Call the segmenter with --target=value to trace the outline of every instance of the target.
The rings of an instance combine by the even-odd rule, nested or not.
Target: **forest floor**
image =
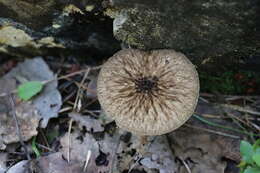
[[[115,123],[104,115],[97,99],[96,90],[96,82],[100,66],[89,66],[81,60],[61,57],[57,58],[49,57],[41,58],[37,57],[28,59],[18,58],[8,58],[0,60],[0,172],[15,173],[35,172],[40,173],[52,172],[56,173],[63,172],[69,173],[88,172],[96,172],[151,173],[155,172],[166,173],[202,172],[207,173],[238,173],[240,169],[236,166],[242,161],[239,149],[241,139],[252,143],[260,137],[260,79],[258,73],[251,71],[229,71],[214,74],[199,70],[201,91],[197,108],[191,119],[180,128],[168,134],[149,138],[147,143],[141,146],[140,137],[136,136],[117,127]],[[43,81],[53,80],[46,84],[42,92],[28,101],[22,101],[17,95],[16,90],[19,84],[30,80],[37,81]]]

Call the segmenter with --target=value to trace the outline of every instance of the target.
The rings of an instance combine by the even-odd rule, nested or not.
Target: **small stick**
[[[2,93],[1,92],[0,97],[4,97],[9,95],[12,94],[17,93],[17,90],[14,90],[9,93]]]
[[[94,111],[85,110],[81,113],[87,113],[93,116],[93,117],[97,117],[98,115],[94,113],[92,112]]]
[[[241,129],[246,130],[245,127],[243,127],[240,123],[244,124],[248,126],[250,126],[250,124],[246,122],[242,119],[239,118],[239,117],[232,115],[234,114],[228,113],[227,112],[227,116],[229,116]]]
[[[96,94],[96,91],[89,88],[83,85],[81,85],[81,89],[82,87],[83,89],[88,91],[89,92],[93,94]],[[80,84],[77,82],[74,83],[79,87]]]
[[[202,97],[199,97],[199,99],[206,103],[208,103],[210,102],[206,99]]]
[[[238,139],[241,137],[233,135],[217,131],[215,131],[213,130],[200,127],[193,126],[188,124],[183,125],[190,128],[191,128],[200,130],[215,134],[222,136],[228,137],[236,139]]]
[[[220,96],[227,97],[227,99],[234,98],[236,99],[241,98],[246,99],[251,98],[249,99],[255,98],[259,98],[259,95],[248,96],[238,95],[222,95]],[[200,96],[209,97],[215,97],[216,95],[215,94],[205,93],[200,93]]]
[[[256,115],[260,115],[260,112],[255,111],[241,107],[236,105],[224,104],[220,104],[220,106],[228,108],[241,112],[252,114]]]
[[[253,123],[251,123],[252,126],[260,132],[260,127],[257,125]]]
[[[77,71],[63,76],[60,76],[60,77],[48,80],[42,81],[42,84],[45,85],[56,80],[66,79],[67,78],[75,75],[80,74],[84,72],[86,72],[90,70],[96,70],[101,68],[101,66],[96,66],[98,67],[92,67],[82,70]],[[0,93],[0,97],[4,97],[9,95],[12,94],[17,93],[17,90],[16,89],[14,90],[9,93]]]
[[[128,171],[128,173],[132,173],[130,172],[137,166],[139,162],[142,158],[142,155],[140,155],[136,161],[131,165]]]
[[[69,111],[73,109],[72,107],[66,107],[61,109],[60,109],[59,113],[61,113]]]
[[[43,131],[40,129],[39,131],[42,136],[43,139],[48,148],[50,148],[50,146],[46,137]]]
[[[9,100],[11,107],[12,111],[11,109],[11,113],[15,122],[16,130],[16,134],[18,135],[21,146],[24,148],[24,151],[28,160],[31,160],[31,158],[26,146],[23,140],[22,135],[20,129],[20,128],[16,114],[15,109],[15,105],[12,95],[11,95],[7,98],[9,98]]]
[[[68,133],[68,149],[67,154],[68,164],[70,161],[70,152],[71,138],[70,140],[71,136],[71,131],[72,127],[73,119],[70,119]]]
[[[43,149],[47,150],[51,152],[52,152],[54,151],[50,148],[38,143],[36,143],[37,146]]]
[[[86,157],[86,159],[84,167],[83,172],[85,172],[87,168],[91,155],[91,150],[88,150]]]
[[[59,80],[67,78],[78,74],[82,74],[81,73],[93,70],[96,70],[101,68],[101,66],[98,66],[94,67],[86,67],[87,69],[77,71],[64,76],[62,76],[56,79],[52,79],[55,80]]]
[[[76,112],[79,112],[81,108],[80,103],[79,105],[80,101],[81,87],[82,87],[90,71],[89,67],[85,72],[85,73],[82,80],[81,81],[78,87],[78,89],[74,105],[73,109],[76,110],[78,111]]]
[[[191,170],[186,162],[182,159],[181,160],[185,167],[188,172],[188,173],[192,173]]]
[[[97,98],[93,99],[86,104],[85,107],[87,107],[91,105],[97,101]]]

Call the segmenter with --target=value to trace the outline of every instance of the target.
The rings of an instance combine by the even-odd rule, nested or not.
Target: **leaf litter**
[[[57,117],[62,102],[61,100],[61,96],[58,90],[57,89],[57,81],[54,80],[55,76],[43,59],[39,57],[35,57],[37,58],[26,60],[22,63],[19,64],[3,77],[6,78],[12,78],[16,80],[16,82],[20,84],[23,83],[31,81],[46,81],[53,80],[45,86],[42,92],[36,97],[32,100],[32,104],[35,106],[39,113],[39,115],[42,120],[40,124],[40,127],[45,128],[50,118]]]
[[[15,112],[20,123],[20,128],[22,136],[25,141],[28,140],[33,136],[37,135],[37,131],[36,129],[40,120],[40,118],[37,114],[37,110],[28,102],[20,102],[22,103],[18,103],[15,109]],[[16,133],[16,129],[15,122],[13,118],[10,114],[11,109],[10,104],[8,104],[9,101],[5,98],[1,97],[3,98],[0,98],[0,104],[3,109],[1,110],[0,115],[0,146],[2,146],[0,149],[3,150],[6,148],[6,144],[14,143],[19,141],[19,137]],[[15,80],[13,79],[9,79],[9,80],[5,78],[6,79],[0,79],[0,92],[11,92],[16,87],[15,84]]]
[[[95,83],[96,77],[95,73],[90,73],[82,87],[76,86],[82,90],[86,90],[88,92],[79,92],[81,95],[80,100],[86,97],[87,105],[76,113],[69,109],[60,115],[64,115],[58,119],[63,123],[57,125],[61,130],[56,139],[58,147],[51,143],[48,150],[41,148],[41,141],[37,140],[36,145],[42,152],[41,158],[30,160],[25,165],[24,161],[20,162],[8,169],[8,173],[10,170],[26,172],[27,170],[23,170],[19,164],[26,166],[37,172],[44,172],[52,171],[56,173],[63,172],[83,172],[84,167],[86,167],[86,172],[114,172],[112,173],[131,172],[163,173],[178,172],[182,173],[190,172],[225,173],[230,161],[234,161],[233,165],[239,162],[240,158],[238,147],[239,139],[244,137],[243,134],[227,131],[224,129],[218,129],[202,123],[194,118],[187,122],[185,126],[177,130],[166,135],[149,138],[148,143],[142,146],[141,138],[117,128],[114,123],[106,119],[99,107],[92,108],[96,95],[95,94],[96,87]],[[232,126],[232,122],[227,122],[223,116],[226,112],[238,116],[242,116],[242,114],[230,109],[221,109],[215,105],[199,102],[196,113],[213,121],[226,126]],[[19,69],[15,73],[11,73],[5,76],[12,76],[13,82],[13,87],[7,85],[8,91],[12,90],[17,87],[17,83],[21,83],[25,81],[44,81],[53,79],[55,77],[51,71],[47,77],[32,77],[25,75],[21,77],[23,69]],[[36,103],[35,99],[39,99],[45,92],[48,96],[42,96],[47,100],[51,98],[47,93],[57,92],[57,83],[55,81],[48,84],[41,93],[27,103],[33,107],[28,109],[39,109],[34,104]],[[51,112],[52,116],[40,117],[46,121],[40,128],[58,121],[48,122],[50,117],[57,117],[61,104],[61,98],[56,96],[51,99],[52,103],[58,103],[56,110]],[[64,107],[73,105],[73,95],[63,103]],[[69,118],[73,120],[71,131],[67,130]],[[72,81],[68,86],[81,81],[76,81],[74,76],[66,80]],[[23,139],[27,141],[33,136],[40,136],[36,129],[34,134]],[[0,105],[0,110],[8,113],[8,107]],[[0,135],[0,147],[2,142],[6,149],[6,144]],[[33,64],[43,60],[37,57]],[[16,98],[17,106],[23,104]],[[1,103],[9,103],[2,100],[6,98],[0,98]],[[37,73],[32,70],[28,73]],[[0,169],[5,169],[4,164]],[[45,63],[45,69],[49,69]],[[6,85],[0,85],[0,89]],[[22,124],[26,122],[18,120]],[[65,130],[63,125],[67,123]],[[90,93],[88,89],[94,92]],[[9,83],[5,81],[1,83]],[[37,128],[39,121],[35,127]],[[0,122],[3,122],[1,118]]]

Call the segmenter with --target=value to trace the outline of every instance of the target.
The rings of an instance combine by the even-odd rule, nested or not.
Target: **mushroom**
[[[135,49],[125,49],[118,52],[106,61],[102,67],[98,77],[97,88],[97,93],[99,101],[105,113],[113,118],[117,125],[122,128],[133,133],[141,136],[152,135],[161,135],[172,131],[176,129],[186,122],[192,115],[196,106],[199,94],[199,80],[197,72],[194,65],[181,53],[171,50],[163,50],[143,51]]]

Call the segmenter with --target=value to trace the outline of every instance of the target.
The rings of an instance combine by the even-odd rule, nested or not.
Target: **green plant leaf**
[[[38,158],[42,155],[41,154],[36,145],[36,136],[34,136],[32,142],[32,149],[36,155],[37,159]]]
[[[28,100],[34,96],[41,91],[43,87],[43,83],[39,81],[29,81],[31,82],[27,82],[23,84],[19,85],[18,90],[18,96],[23,100]]]
[[[249,167],[245,169],[244,173],[260,173],[260,168],[253,167]]]
[[[260,167],[260,149],[259,147],[253,155],[252,158],[257,165],[258,166]]]
[[[245,161],[241,160],[241,161],[237,166],[240,168],[244,168],[248,165],[247,164]]]
[[[241,141],[240,146],[240,152],[242,156],[242,159],[247,163],[252,164],[253,162],[253,161],[252,157],[254,152],[253,151],[253,147],[249,142],[245,141]]]
[[[256,140],[256,141],[253,145],[253,150],[256,151],[258,147],[259,149],[260,147],[260,139]]]

